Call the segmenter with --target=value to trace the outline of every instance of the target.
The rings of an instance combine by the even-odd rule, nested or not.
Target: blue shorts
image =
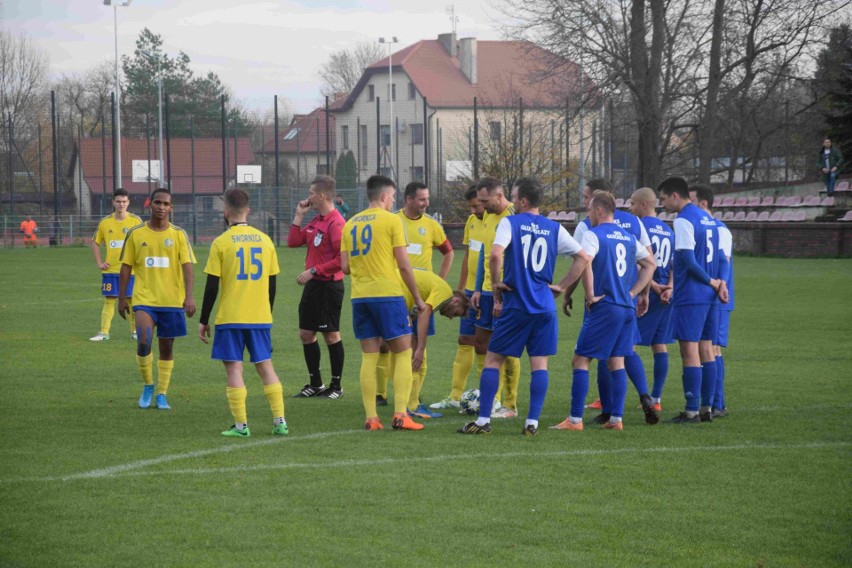
[[[530,357],[555,355],[557,351],[558,325],[555,311],[551,312],[530,314],[522,310],[515,309],[503,310],[494,323],[493,332],[487,350],[504,356],[521,357],[525,348]]]
[[[119,274],[115,273],[102,273],[102,295],[108,297],[117,297],[119,294]],[[126,297],[132,297],[132,294],[135,280],[135,276],[131,273],[126,292]]]
[[[634,353],[635,328],[635,309],[608,303],[598,302],[589,310],[585,311],[583,321],[575,349],[577,355],[604,361],[612,357],[625,357]]]
[[[428,337],[434,336],[436,332],[435,329],[435,321],[434,312],[430,315],[429,326],[428,324],[427,335]],[[412,323],[412,333],[417,336],[417,318],[413,318]]]
[[[723,347],[728,347],[729,328],[731,311],[722,309],[719,306],[717,314],[717,332],[714,340],[714,344]]]
[[[151,317],[157,330],[157,337],[167,339],[187,336],[185,315],[182,308],[163,308],[144,306],[133,306],[133,311],[143,311]]]
[[[477,309],[469,308],[468,314],[460,320],[459,333],[460,336],[475,336],[475,325]],[[472,297],[472,292],[468,290],[464,290],[465,294],[468,299]]]
[[[672,308],[671,304],[666,304],[660,301],[659,297],[655,294],[650,294],[649,310],[641,317],[637,318],[637,323],[639,331],[639,339],[635,344],[645,346],[673,343],[671,320]]]
[[[237,328],[216,326],[214,335],[211,359],[229,362],[243,361],[244,351],[247,347],[250,358],[250,362],[255,364],[271,359],[272,348],[271,341],[271,327],[260,328],[254,327]]]
[[[493,323],[494,325],[493,314],[494,300],[493,295],[483,293],[480,297],[480,306],[478,310],[470,310],[474,312],[475,320],[474,324],[476,328],[480,328],[489,331],[493,330]]]
[[[400,297],[380,300],[352,301],[352,317],[354,333],[357,339],[381,338],[387,341],[403,336],[412,334],[412,328],[404,299]]]
[[[696,342],[703,340],[713,340],[716,334],[717,308],[716,304],[691,304],[687,305],[675,305],[672,309],[672,325],[674,338],[681,341]]]

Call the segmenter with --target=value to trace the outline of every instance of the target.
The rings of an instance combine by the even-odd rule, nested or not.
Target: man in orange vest
[[[24,221],[21,222],[19,230],[24,236],[24,246],[27,247],[32,246],[34,249],[37,245],[37,239],[36,234],[39,230],[36,222],[31,216],[27,215]]]

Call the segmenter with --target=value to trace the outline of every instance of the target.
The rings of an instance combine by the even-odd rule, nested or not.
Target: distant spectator
[[[830,139],[826,137],[823,142],[823,145],[819,153],[819,165],[822,173],[828,197],[833,195],[836,182],[840,169],[843,163],[843,156],[839,148],[833,147]]]
[[[36,221],[31,218],[33,216],[27,215],[20,225],[19,230],[24,236],[24,246],[28,247],[32,246],[34,249],[37,245],[37,239],[36,234],[39,230]]]
[[[335,201],[335,208],[340,214],[344,219],[347,219],[350,208],[346,202],[342,198],[340,195],[337,195]]]
[[[49,242],[49,246],[58,246],[61,242],[61,224],[58,217],[54,216],[51,222]]]

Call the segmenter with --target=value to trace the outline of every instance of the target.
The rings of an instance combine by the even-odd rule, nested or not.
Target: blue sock
[[[478,415],[479,418],[488,418],[490,419],[494,401],[499,385],[499,369],[493,368],[485,367],[482,372],[480,380],[480,405]]]
[[[532,371],[530,386],[530,399],[529,410],[527,418],[531,420],[539,420],[540,416],[547,392],[549,383],[549,375],[547,370]]]
[[[639,355],[634,352],[634,353],[624,358],[625,369],[628,377],[640,395],[648,394],[649,392],[644,365]]]
[[[611,412],[611,416],[616,417],[623,417],[627,390],[627,374],[625,369],[619,369],[611,372],[612,379],[611,394],[611,401],[612,405]]]
[[[602,361],[598,361],[598,369],[597,380],[599,395],[602,407],[602,413],[611,413],[611,376],[607,366],[606,360]]]
[[[699,408],[699,398],[702,381],[702,367],[683,367],[683,387],[686,404],[685,410],[690,411],[698,412]]]
[[[716,388],[717,376],[717,370],[715,361],[702,364],[701,404],[701,405],[707,407],[712,406]]]
[[[720,410],[726,407],[724,388],[725,371],[724,356],[717,356],[715,359],[716,363],[717,375],[715,394],[713,403],[713,407]]]
[[[589,370],[573,369],[573,378],[571,392],[571,408],[570,417],[582,418],[584,410],[586,397],[588,393],[589,385]]]
[[[661,398],[664,385],[667,377],[669,361],[668,352],[664,352],[662,353],[654,353],[654,376],[653,389],[651,395],[652,397],[657,399]]]

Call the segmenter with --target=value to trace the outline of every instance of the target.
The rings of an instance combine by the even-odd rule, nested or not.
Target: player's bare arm
[[[110,264],[102,260],[100,247],[97,243],[93,241],[91,246],[92,246],[93,253],[95,258],[96,264],[100,270],[105,271],[110,268]]]
[[[126,295],[126,291],[132,270],[130,266],[126,264],[122,264],[119,275],[119,291],[117,309],[120,316],[125,320],[129,311]]]
[[[192,263],[183,263],[182,268],[186,293],[185,299],[183,303],[183,308],[186,315],[191,318],[195,314],[196,308],[193,289],[194,283],[194,273]]]
[[[634,298],[645,290],[653,276],[656,267],[652,256],[646,256],[646,257],[638,261],[639,270],[636,281],[630,291],[630,296]]]
[[[403,281],[411,293],[414,300],[414,304],[420,312],[425,310],[426,306],[417,288],[412,268],[409,261],[406,247],[400,246],[393,249],[395,258],[402,277]]]

